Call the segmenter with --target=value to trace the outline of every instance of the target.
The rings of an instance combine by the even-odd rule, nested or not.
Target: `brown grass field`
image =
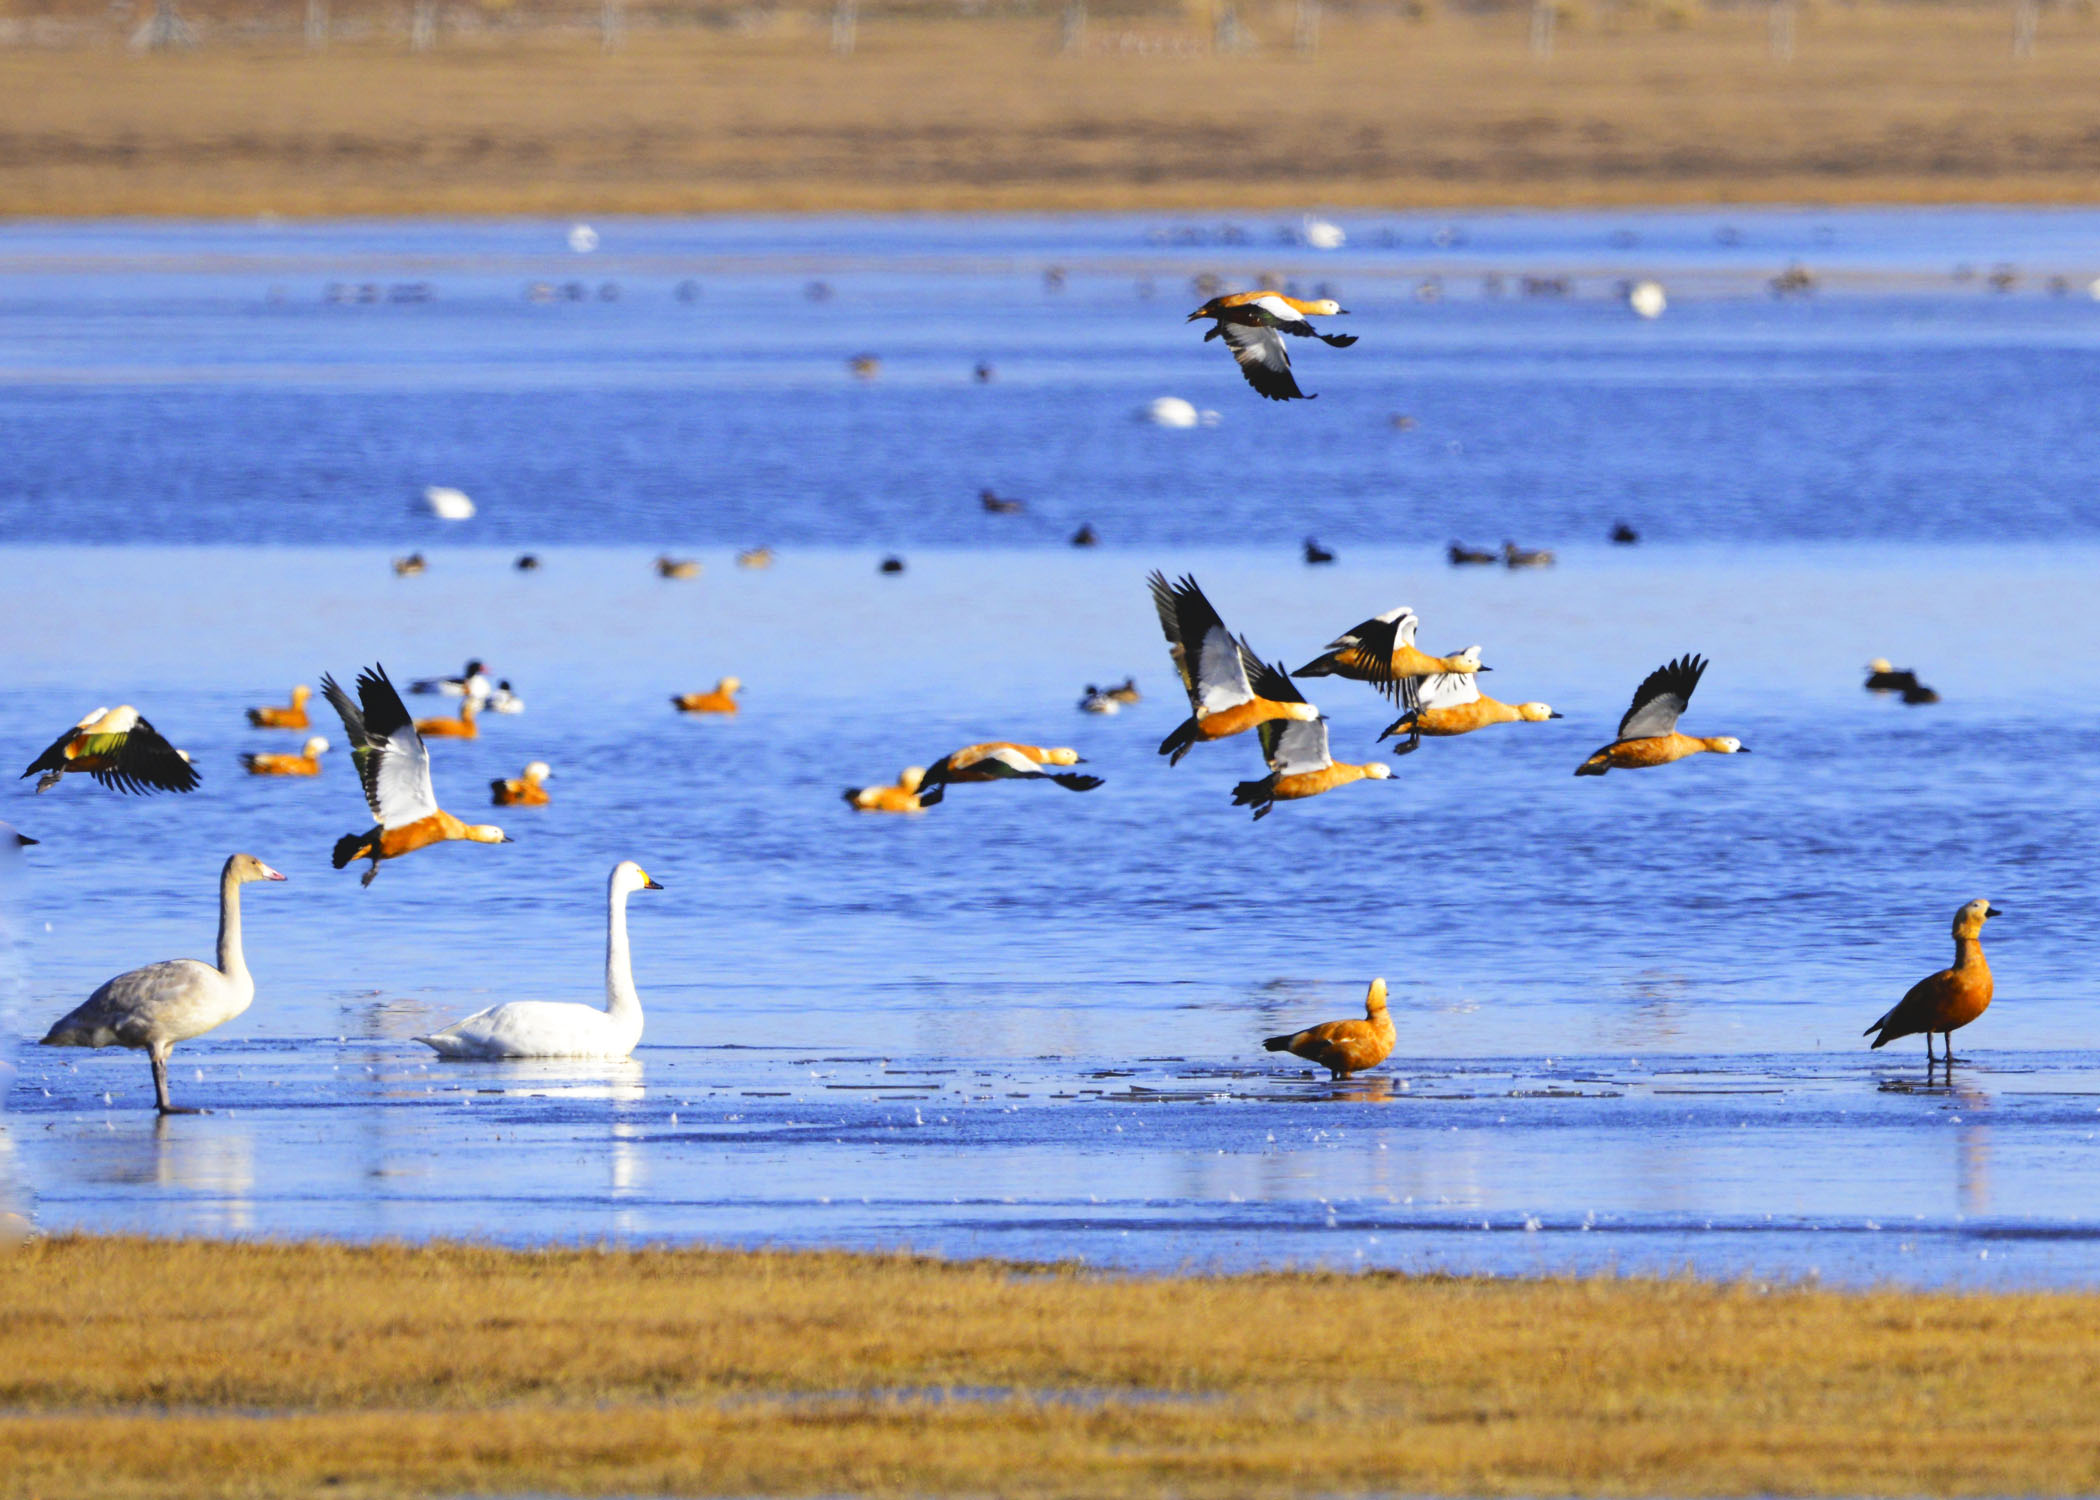
[[[1515,1281],[1303,1274],[1129,1279],[1068,1270],[822,1253],[510,1251],[449,1245],[361,1248],[65,1237],[0,1250],[0,1497],[675,1493],[1206,1497],[1320,1494],[1873,1495],[2089,1494],[2100,1488],[2100,1296],[1833,1292],[1661,1280]]]
[[[835,57],[813,16],[765,11],[766,25],[632,29],[619,49],[603,53],[587,26],[514,31],[442,29],[435,49],[417,54],[375,21],[320,53],[302,51],[290,21],[278,32],[212,31],[207,0],[196,0],[202,44],[188,53],[130,54],[112,31],[71,47],[0,47],[0,213],[16,216],[802,212],[824,210],[1212,209],[1782,202],[2100,201],[2100,119],[2090,103],[2100,70],[2100,26],[2089,0],[2045,10],[2034,57],[2014,60],[2009,7],[1803,4],[1793,62],[1771,58],[1764,7],[1700,11],[1691,0],[1617,0],[1605,11],[1571,0],[1550,60],[1528,55],[1523,14],[1476,15],[1430,9],[1420,20],[1329,13],[1316,57],[1293,54],[1289,4],[1263,0],[1242,10],[1261,46],[1251,53],[1210,55],[1199,16],[1096,16],[1081,54],[1058,54],[1055,17],[866,18],[855,56]]]

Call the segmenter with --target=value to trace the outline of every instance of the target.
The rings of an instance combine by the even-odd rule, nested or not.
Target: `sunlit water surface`
[[[1677,1268],[1867,1281],[2091,1283],[2100,1269],[2100,1072],[2089,983],[2100,751],[2092,303],[2035,284],[2095,244],[2093,215],[1738,216],[1739,244],[1692,216],[1480,221],[1443,246],[1429,223],[1359,226],[1350,252],[1160,244],[1134,221],[839,227],[608,225],[598,261],[571,255],[554,225],[0,232],[0,417],[9,433],[0,730],[16,767],[96,703],[136,702],[205,772],[194,797],[124,799],[83,782],[0,794],[0,815],[44,841],[0,872],[16,963],[0,980],[0,1031],[24,1043],[118,969],[211,948],[216,867],[246,848],[291,876],[246,892],[255,1009],[176,1055],[177,1097],[214,1112],[155,1125],[142,1056],[18,1050],[0,1155],[39,1228],[880,1245],[1153,1268],[1294,1262],[1496,1271]],[[1142,582],[1150,567],[1196,571],[1234,628],[1293,665],[1373,610],[1413,603],[1433,649],[1483,642],[1498,697],[1547,699],[1568,717],[1424,745],[1392,777],[1249,820],[1229,789],[1260,770],[1252,739],[1199,748],[1173,770],[1152,752],[1182,712]],[[239,710],[378,659],[405,680],[474,655],[516,683],[529,708],[433,753],[443,801],[504,823],[517,842],[419,852],[362,890],[327,850],[367,820],[340,742],[317,782],[249,780],[234,756],[299,738],[246,730]],[[630,1065],[441,1066],[411,1037],[497,999],[599,997],[605,872],[624,856],[664,882],[631,908],[648,1034]],[[1269,408],[1179,322],[1189,274],[1261,267],[1340,282],[1363,344],[1302,359],[1314,405]],[[1869,1054],[1859,1030],[1949,954],[1947,919],[1976,894],[2005,909],[1987,935],[2000,999],[1960,1040],[1969,1064],[1929,1085],[1916,1039]],[[923,818],[856,817],[837,793],[988,736],[1078,746],[1105,787],[967,786]],[[1686,649],[1714,658],[1685,727],[1743,737],[1752,755],[1575,781],[1646,670]],[[1337,1087],[1258,1047],[1263,1035],[1355,1011],[1372,974],[1390,980],[1401,1046],[1378,1074]],[[1369,759],[1391,711],[1360,685],[1313,682],[1341,755]],[[1859,665],[1877,653],[1918,664],[1947,701],[1913,710],[1859,691]],[[1448,536],[1560,546],[1548,572],[1446,568]],[[1676,265],[1677,304],[1645,326],[1608,297],[1610,277]],[[1570,300],[1479,296],[1480,273],[1576,266]],[[481,814],[489,778],[551,762],[553,806]],[[749,685],[735,721],[680,719],[665,700],[733,672]],[[483,514],[450,531],[408,510],[423,483],[467,487]],[[1761,279],[1797,255],[1837,269],[1807,303],[1775,303]],[[1219,410],[1217,426],[1167,432],[1128,415],[1159,393]],[[1147,699],[1111,719],[1076,712],[1081,686],[1135,672]],[[430,303],[328,303],[330,283],[432,283]],[[2014,256],[2033,275],[2002,297],[1947,272]],[[618,301],[528,302],[531,281],[586,276]],[[700,556],[698,581],[653,577],[660,546]],[[1025,516],[985,516],[981,484],[1028,497]],[[1312,531],[1343,554],[1315,572],[1294,551]],[[771,571],[737,570],[732,547],[776,543]],[[397,580],[386,559],[415,546],[431,571]],[[1648,535],[1636,549],[1601,542],[1622,515]],[[843,371],[863,348],[885,356],[872,384]],[[1109,545],[1062,545],[1088,519]]]

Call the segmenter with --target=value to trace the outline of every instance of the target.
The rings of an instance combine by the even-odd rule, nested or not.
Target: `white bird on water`
[[[239,886],[256,881],[282,881],[287,878],[250,854],[237,853],[227,860],[220,878],[220,920],[217,967],[192,959],[168,960],[124,973],[104,983],[80,1006],[56,1023],[42,1040],[42,1045],[100,1047],[115,1045],[148,1051],[154,1079],[158,1111],[161,1115],[198,1112],[173,1106],[168,1093],[166,1062],[173,1045],[200,1036],[243,1014],[252,1002],[256,988],[242,952]]]
[[[423,507],[435,518],[450,521],[461,521],[473,518],[476,508],[471,498],[459,489],[448,486],[427,486],[422,493]]]
[[[626,921],[626,900],[633,891],[663,888],[633,861],[623,861],[614,867],[609,880],[605,1010],[578,1003],[515,1001],[487,1008],[433,1034],[416,1037],[444,1058],[455,1060],[491,1060],[531,1058],[625,1059],[641,1038],[644,1017],[633,979]]]

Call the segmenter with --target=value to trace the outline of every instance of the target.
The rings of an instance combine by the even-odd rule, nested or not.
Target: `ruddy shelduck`
[[[1690,737],[1674,730],[1708,664],[1703,658],[1688,654],[1652,672],[1635,692],[1631,706],[1620,724],[1617,738],[1588,757],[1576,770],[1576,776],[1602,775],[1611,769],[1637,769],[1667,764],[1701,752],[1725,754],[1747,753],[1749,749],[1734,737]]]
[[[1105,695],[1115,702],[1124,705],[1132,705],[1140,702],[1142,696],[1133,677],[1127,677],[1123,683],[1105,689]]]
[[[457,717],[428,717],[415,720],[415,730],[425,738],[444,738],[477,739],[479,733],[477,720],[481,699],[467,697],[462,700]]]
[[[1420,619],[1410,607],[1399,606],[1358,624],[1331,641],[1323,654],[1291,674],[1298,677],[1335,676],[1367,682],[1408,711],[1420,707],[1416,684],[1425,678],[1444,675],[1470,676],[1484,670],[1478,644],[1450,656],[1432,656],[1413,645]],[[1412,733],[1396,753],[1406,754],[1419,744],[1419,734]]]
[[[677,710],[684,713],[719,714],[734,715],[740,710],[736,695],[741,689],[741,681],[736,676],[722,677],[711,691],[673,695],[671,701]]]
[[[1986,899],[1978,898],[1959,908],[1952,922],[1955,964],[1914,984],[1898,1004],[1864,1030],[1865,1034],[1877,1034],[1871,1048],[1877,1049],[1898,1038],[1922,1032],[1926,1040],[1929,1067],[1934,1060],[1932,1037],[1936,1031],[1945,1038],[1945,1062],[1951,1064],[1957,1060],[1952,1054],[1951,1033],[1978,1019],[1993,1001],[1993,979],[1979,940],[1986,919],[2002,914]]]
[[[890,813],[914,813],[924,810],[917,794],[925,777],[925,767],[910,766],[903,769],[893,785],[846,789],[843,794],[844,800],[858,811]]]
[[[1362,1020],[1350,1019],[1323,1023],[1292,1034],[1268,1037],[1263,1044],[1267,1051],[1286,1051],[1329,1069],[1332,1079],[1339,1080],[1384,1062],[1396,1044],[1396,1032],[1388,1011],[1386,982],[1379,977],[1370,983],[1365,1003],[1366,1015]]]
[[[667,555],[659,555],[653,566],[658,576],[667,579],[691,579],[700,576],[702,568],[700,563],[691,559],[675,559]]]
[[[551,769],[545,761],[534,761],[526,766],[519,778],[496,778],[491,781],[492,804],[499,806],[545,806],[551,801],[543,783],[551,776]]]
[[[290,706],[265,706],[247,709],[246,714],[251,727],[296,730],[311,728],[306,708],[312,689],[301,683],[291,690]]]
[[[1103,784],[1101,778],[1092,775],[1047,769],[1083,763],[1083,759],[1070,747],[1043,747],[1004,741],[978,743],[950,753],[925,770],[917,795],[921,807],[932,807],[941,802],[947,785],[1019,779],[1046,779],[1074,792],[1089,791]]]
[[[1381,762],[1359,764],[1334,761],[1329,750],[1327,719],[1320,717],[1310,721],[1274,721],[1260,725],[1259,734],[1271,775],[1259,780],[1238,783],[1233,792],[1234,806],[1252,806],[1257,821],[1266,816],[1277,801],[1305,799],[1360,780],[1382,780],[1391,777],[1390,768]]]
[[[1269,289],[1214,297],[1189,315],[1187,321],[1213,320],[1203,339],[1223,338],[1249,384],[1263,397],[1278,401],[1308,398],[1295,381],[1284,336],[1313,337],[1335,348],[1346,348],[1358,341],[1354,335],[1333,335],[1317,332],[1310,317],[1347,315],[1335,300],[1301,300]]]
[[[173,1046],[206,1033],[246,1012],[252,1002],[256,987],[243,955],[239,889],[247,883],[285,881],[286,877],[250,854],[238,853],[227,859],[220,876],[220,916],[216,965],[188,958],[159,962],[118,975],[97,988],[87,1000],[52,1026],[41,1045],[98,1048],[114,1045],[148,1052],[159,1114],[196,1113],[171,1104],[165,1067]]]
[[[761,570],[770,567],[775,559],[774,550],[768,546],[759,546],[739,551],[735,557],[736,565],[742,569]]]
[[[276,753],[244,753],[239,759],[249,773],[255,775],[309,777],[319,775],[321,768],[320,756],[329,748],[326,737],[311,736],[298,754]]]
[[[438,806],[432,783],[428,751],[383,667],[376,665],[359,673],[357,705],[328,675],[322,678],[322,690],[342,720],[367,802],[377,822],[371,829],[342,836],[334,845],[333,864],[338,870],[363,857],[371,862],[360,883],[369,887],[382,862],[440,842],[462,840],[493,844],[511,842],[502,829],[493,825],[467,825]]]
[[[1416,685],[1416,706],[1381,732],[1380,739],[1403,733],[1432,737],[1449,737],[1463,735],[1494,724],[1521,722],[1541,722],[1564,717],[1542,702],[1507,704],[1480,692],[1474,674],[1443,674],[1419,680]]]
[[[110,709],[98,707],[56,740],[23,771],[22,778],[41,773],[35,789],[39,794],[57,785],[66,774],[85,773],[102,785],[121,792],[144,793],[153,791],[192,792],[199,783],[199,775],[185,753],[170,744],[129,704]]]
[[[397,557],[392,560],[392,568],[396,575],[404,577],[420,575],[427,570],[427,562],[420,552],[401,557]]]
[[[1243,639],[1235,640],[1192,576],[1171,584],[1156,570],[1148,580],[1172,659],[1189,698],[1193,714],[1164,739],[1158,750],[1175,764],[1199,741],[1213,741],[1251,730],[1273,720],[1314,720],[1318,715],[1278,668],[1262,663]]]

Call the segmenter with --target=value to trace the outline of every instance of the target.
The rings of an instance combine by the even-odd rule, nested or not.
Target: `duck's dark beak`
[[[1985,915],[1988,917],[1994,917],[2002,915],[2001,910],[1995,907],[1987,907]]]
[[[645,880],[645,889],[654,890],[660,890],[664,888],[659,882],[651,878]]]
[[[1550,719],[1561,719],[1565,718],[1565,715],[1559,712],[1552,712],[1548,714]]]
[[[1747,745],[1738,745],[1736,753],[1751,753],[1752,748]]]
[[[39,840],[17,833],[15,836],[16,841],[19,846],[33,846],[39,844]]]

